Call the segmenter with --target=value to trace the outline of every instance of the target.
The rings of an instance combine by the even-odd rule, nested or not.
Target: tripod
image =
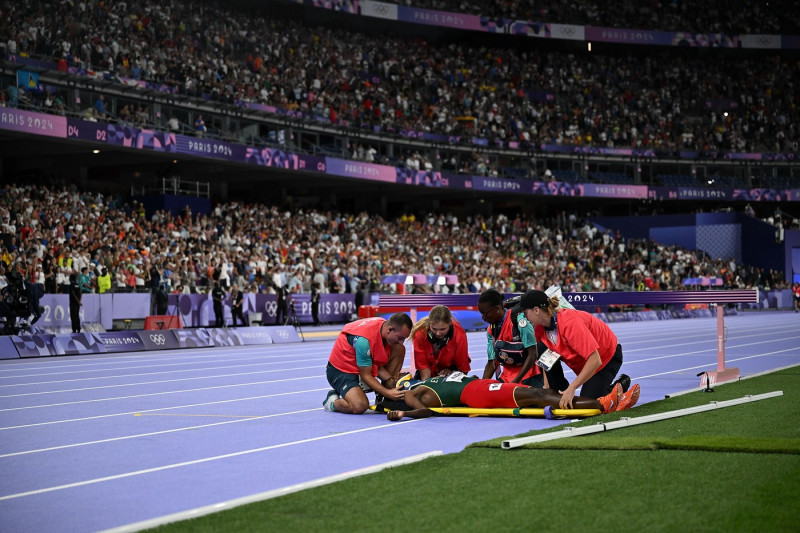
[[[293,298],[289,297],[289,304],[286,319],[284,326],[288,325],[290,320],[296,331],[298,331],[300,335],[301,341],[305,342],[304,334],[301,327],[299,319],[297,315]]]
[[[177,294],[173,295],[175,299],[174,307],[172,307],[172,312],[170,312],[170,306],[169,304],[170,296],[167,292],[167,298],[166,315],[168,316],[167,323],[167,330],[178,326],[180,320],[179,301],[181,294]],[[166,287],[158,289],[166,292]],[[162,325],[158,329],[163,329]]]

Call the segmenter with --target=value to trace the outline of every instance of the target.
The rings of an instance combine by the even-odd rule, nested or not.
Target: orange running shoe
[[[620,411],[628,409],[634,406],[637,402],[639,398],[640,392],[640,386],[636,383],[629,391],[623,394],[615,411]]]
[[[604,414],[615,411],[621,400],[623,393],[622,386],[620,383],[616,383],[611,392],[597,400],[602,405]]]

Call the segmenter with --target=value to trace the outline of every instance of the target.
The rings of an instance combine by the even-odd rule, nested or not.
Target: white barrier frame
[[[718,402],[713,401],[705,405],[698,406],[634,418],[626,417],[614,422],[602,423],[593,426],[575,427],[566,428],[560,431],[506,440],[501,443],[501,449],[511,449],[523,446],[527,444],[542,442],[576,436],[596,433],[673,418],[754,402],[783,395],[783,391],[775,391],[757,395],[749,395],[736,399]]]

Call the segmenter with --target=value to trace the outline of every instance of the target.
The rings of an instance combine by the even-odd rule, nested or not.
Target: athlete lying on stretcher
[[[404,417],[419,418],[429,417],[435,414],[430,408],[446,407],[497,408],[523,408],[527,407],[542,408],[547,407],[558,408],[561,395],[553,389],[532,388],[518,383],[506,383],[489,379],[480,379],[476,376],[468,376],[460,372],[454,372],[446,376],[437,376],[414,384],[405,392],[404,402],[411,410],[392,410],[387,415],[388,420],[397,421]],[[630,392],[623,395],[621,385],[617,384],[611,393],[596,400],[575,395],[572,404],[573,409],[598,409],[605,413],[627,409],[635,404],[639,396],[639,389],[638,385],[631,388]]]

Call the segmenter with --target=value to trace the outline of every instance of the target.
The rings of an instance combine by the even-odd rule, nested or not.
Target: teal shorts
[[[326,369],[326,375],[329,383],[334,390],[343,398],[345,397],[348,391],[354,387],[360,388],[359,374],[344,373],[335,367],[329,362]]]

